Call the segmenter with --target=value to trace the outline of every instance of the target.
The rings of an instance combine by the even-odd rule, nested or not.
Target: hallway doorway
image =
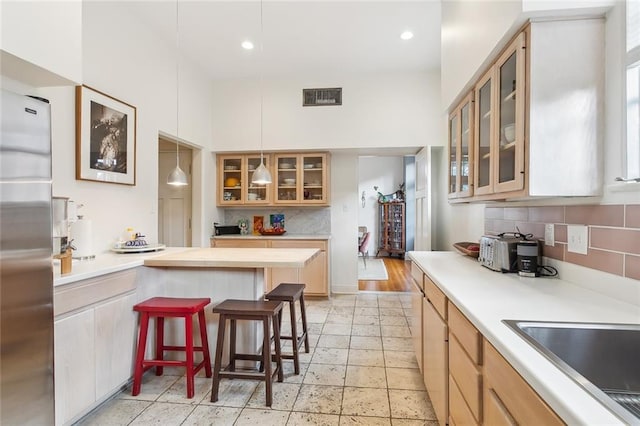
[[[193,151],[190,147],[179,144],[180,167],[187,175],[189,185],[180,187],[167,184],[167,176],[176,166],[176,142],[161,136],[159,140],[158,171],[158,242],[170,247],[192,247],[192,190],[193,186],[192,177],[192,163]]]

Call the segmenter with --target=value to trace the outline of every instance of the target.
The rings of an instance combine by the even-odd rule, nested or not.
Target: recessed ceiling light
[[[254,48],[254,44],[250,41],[248,40],[244,40],[241,45],[244,49],[248,50],[252,50]]]
[[[409,40],[413,38],[413,33],[410,31],[404,31],[400,36],[401,39],[405,40]]]

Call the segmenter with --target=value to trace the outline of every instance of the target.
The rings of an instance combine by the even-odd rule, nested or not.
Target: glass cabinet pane
[[[516,115],[516,89],[517,67],[516,54],[515,51],[499,69],[500,98],[500,110],[499,125],[500,133],[499,137],[500,153],[498,157],[498,183],[513,181],[515,178],[515,172],[516,163],[515,159],[516,151],[515,147],[516,141],[516,129],[515,125]]]
[[[490,186],[491,182],[491,116],[492,112],[491,103],[491,80],[488,80],[480,89],[477,98],[479,114],[477,118],[478,122],[478,156],[477,160],[478,170],[478,182],[476,190],[480,188]]]
[[[449,193],[452,194],[457,192],[457,182],[458,168],[457,159],[458,151],[457,153],[458,139],[458,115],[456,114],[450,119],[449,123],[450,155],[450,163],[449,167],[450,171],[449,182]]]
[[[253,172],[258,168],[261,162],[261,156],[256,154],[255,156],[247,156],[246,163],[247,161],[247,188],[246,203],[263,203],[269,199],[269,194],[268,192],[269,184],[258,184],[252,183]],[[271,169],[271,166],[268,155],[263,157],[264,164],[267,169]]]
[[[325,197],[324,190],[325,162],[323,156],[303,156],[302,172],[303,190],[303,200],[312,201],[322,201]]]
[[[223,171],[222,169],[223,185],[223,202],[233,203],[242,201],[242,156],[225,158],[224,158],[222,163]]]
[[[276,194],[276,201],[298,201],[297,182],[297,170],[299,165],[297,156],[276,156],[276,172],[277,177],[274,183],[277,185]]]
[[[469,190],[469,161],[470,157],[469,153],[470,147],[470,103],[466,103],[461,109],[460,115],[461,125],[460,163],[459,167],[460,183],[459,191],[465,192]]]

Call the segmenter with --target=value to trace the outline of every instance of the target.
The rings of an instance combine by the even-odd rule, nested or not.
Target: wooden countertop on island
[[[144,260],[144,266],[157,267],[202,268],[275,268],[279,267],[290,268],[303,268],[321,252],[317,249],[260,248],[190,248],[182,251],[158,256]]]

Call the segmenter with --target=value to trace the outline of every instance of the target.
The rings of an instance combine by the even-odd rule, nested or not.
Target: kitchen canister
[[[92,221],[89,219],[84,219],[82,216],[78,216],[78,220],[71,224],[71,239],[73,239],[73,244],[76,248],[73,252],[73,258],[82,260],[95,258],[92,245],[93,238],[92,235]]]

